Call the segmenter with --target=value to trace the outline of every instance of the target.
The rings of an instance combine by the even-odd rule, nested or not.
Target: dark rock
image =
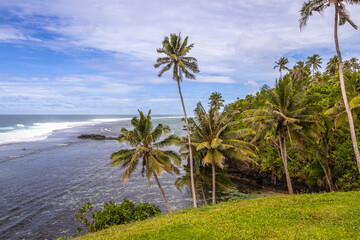
[[[77,137],[80,139],[86,139],[101,140],[116,140],[119,138],[115,137],[107,137],[103,135],[97,134],[83,134]]]
[[[228,160],[227,159],[226,163],[228,167],[227,167],[226,171],[229,177],[235,179],[245,181],[259,185],[264,187],[270,189],[281,192],[287,193],[288,190],[287,187],[285,176],[280,179],[270,173],[265,172],[261,171],[259,167],[248,164],[242,164],[236,161]],[[301,179],[293,177],[291,180],[293,185],[294,193],[303,193],[320,192],[329,191],[325,188],[317,185],[309,186],[306,182]]]

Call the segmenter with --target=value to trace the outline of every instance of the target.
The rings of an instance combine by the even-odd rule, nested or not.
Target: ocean
[[[131,128],[130,120],[134,115],[109,116],[91,115],[1,115],[0,120],[0,239],[55,239],[61,236],[76,236],[76,230],[79,226],[74,218],[79,208],[89,201],[97,209],[102,208],[104,202],[112,201],[119,204],[125,197],[135,203],[146,202],[160,206],[163,213],[168,212],[156,183],[152,179],[150,192],[146,178],[142,177],[139,168],[123,186],[121,179],[123,171],[118,167],[110,168],[110,154],[127,146],[111,139],[102,141],[76,138],[82,134],[100,134],[110,137],[118,136],[122,127]],[[190,190],[186,188],[181,192],[177,190],[174,183],[178,176],[165,173],[159,178],[172,210],[192,206]],[[176,116],[152,116],[153,124],[163,123],[170,126],[172,133],[179,135],[186,135],[180,117]],[[261,195],[265,192],[259,188],[252,188],[255,194]],[[245,188],[248,193],[250,188]]]

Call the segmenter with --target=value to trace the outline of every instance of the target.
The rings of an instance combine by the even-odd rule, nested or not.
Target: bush
[[[90,202],[87,202],[84,206],[79,209],[78,213],[75,218],[80,224],[84,224],[88,229],[89,232],[94,232],[111,227],[111,226],[128,223],[133,221],[144,220],[151,217],[155,216],[161,213],[160,207],[146,203],[139,203],[136,207],[132,202],[125,198],[122,203],[118,205],[111,201],[108,203],[104,203],[104,210],[94,210]],[[81,227],[76,230],[80,234],[82,230]]]

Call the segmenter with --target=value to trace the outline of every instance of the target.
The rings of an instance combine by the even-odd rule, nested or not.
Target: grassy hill
[[[85,235],[78,239],[86,239],[105,240],[116,239],[213,239],[360,239],[360,192],[350,192],[346,193],[332,193],[310,194],[291,196],[281,196],[223,203],[197,209],[190,209],[180,210],[172,214],[167,214],[140,222],[115,227],[99,232]]]

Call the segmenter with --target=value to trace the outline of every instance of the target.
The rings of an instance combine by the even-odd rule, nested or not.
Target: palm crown
[[[315,74],[315,70],[316,72],[319,68],[323,68],[321,67],[322,61],[322,59],[319,54],[314,54],[314,55],[307,58],[309,60],[305,63],[309,66],[312,67],[313,71],[313,78]]]
[[[289,63],[287,58],[283,57],[282,57],[277,61],[275,61],[276,66],[275,64],[274,69],[279,68],[280,75],[280,79],[282,76],[282,70],[289,70],[289,68],[285,65]]]
[[[157,53],[164,53],[167,57],[161,57],[157,59],[157,63],[153,65],[156,68],[163,66],[158,75],[160,78],[163,73],[173,68],[173,79],[177,81],[183,81],[183,74],[187,78],[191,79],[195,79],[195,75],[192,73],[197,73],[199,72],[198,68],[197,59],[193,57],[186,56],[192,48],[193,48],[194,44],[187,45],[188,37],[186,37],[182,43],[181,38],[181,34],[177,35],[175,34],[171,34],[169,39],[168,37],[164,37],[162,44],[162,48],[157,49]]]
[[[357,29],[357,25],[351,20],[348,12],[346,9],[344,2],[348,4],[359,4],[360,2],[359,0],[310,0],[306,2],[305,1],[300,11],[301,17],[299,21],[300,25],[300,28],[306,27],[308,19],[312,15],[314,11],[319,13],[323,12],[326,8],[332,6],[330,5],[334,5],[337,10],[338,15],[339,19],[339,25],[344,25],[347,21],[353,28]]]

